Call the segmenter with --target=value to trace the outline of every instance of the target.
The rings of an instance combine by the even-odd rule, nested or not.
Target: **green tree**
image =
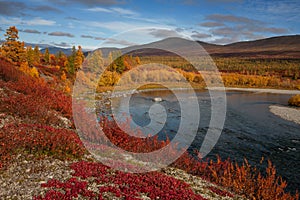
[[[28,46],[26,49],[27,59],[27,63],[28,61],[29,66],[33,66],[34,64],[34,52],[31,46]]]
[[[110,58],[111,56],[113,61],[109,68],[110,71],[115,72],[113,71],[120,73],[118,74],[122,74],[123,72],[126,68],[124,64],[124,57],[122,56],[122,52],[120,51],[112,51],[110,56],[109,54],[109,59],[112,59]]]
[[[40,51],[38,46],[35,46],[34,51],[33,49],[34,53],[34,60],[35,64],[39,64],[40,62]]]
[[[75,73],[75,68],[74,64],[76,56],[76,49],[74,45],[72,48],[72,52],[71,54],[68,58],[67,67],[66,65],[67,71],[68,73],[72,75],[76,74]]]
[[[49,64],[50,58],[49,48],[46,48],[44,54],[44,60],[46,64]]]

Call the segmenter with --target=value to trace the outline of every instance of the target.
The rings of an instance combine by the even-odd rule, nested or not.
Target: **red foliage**
[[[218,157],[216,162],[210,161],[199,161],[192,158],[189,154],[185,154],[176,161],[171,166],[183,169],[189,173],[199,176],[207,180],[216,184],[224,187],[236,193],[251,199],[282,200],[280,199],[289,200],[296,200],[300,198],[297,190],[295,196],[285,191],[287,185],[286,181],[283,181],[281,177],[276,175],[276,169],[269,160],[268,162],[268,166],[266,169],[266,174],[264,177],[261,173],[257,168],[252,166],[248,163],[246,159],[242,165],[238,165],[238,163],[230,161],[229,159],[223,161]]]
[[[43,81],[27,76],[21,72],[12,64],[0,57],[0,88],[6,92],[0,92],[0,112],[19,118],[28,124],[8,124],[0,130],[0,167],[6,164],[13,154],[20,150],[35,153],[42,153],[64,158],[83,155],[84,149],[77,135],[71,130],[52,128],[59,125],[57,114],[72,119],[71,97],[66,96],[61,92],[52,89]],[[176,199],[180,198],[191,199],[203,199],[201,196],[194,194],[187,184],[155,172],[144,174],[130,174],[121,172],[109,173],[108,167],[95,163],[79,162],[71,166],[75,172],[73,178],[64,183],[53,180],[43,186],[54,188],[45,195],[44,199],[67,199],[80,195],[93,198],[96,193],[87,189],[87,182],[76,178],[86,179],[90,177],[96,178],[99,183],[114,183],[115,187],[108,185],[99,187],[100,199],[103,193],[109,192],[117,196],[121,195],[128,199],[134,199],[142,193],[146,193],[151,198]],[[217,184],[228,188],[234,192],[252,199],[299,199],[298,193],[293,196],[285,192],[286,182],[276,175],[275,167],[269,162],[265,177],[254,167],[250,166],[247,161],[241,166],[228,160],[223,161],[219,159],[215,162],[200,162],[191,157],[188,153],[184,153],[172,166],[180,168],[192,174],[197,175]],[[114,122],[103,120],[101,124],[105,133],[112,142],[125,150],[136,152],[150,152],[164,147],[169,141],[159,141],[157,137],[142,139],[132,137],[124,133]],[[216,192],[222,194],[223,192],[210,188]],[[34,124],[45,124],[43,125],[32,125]],[[43,199],[41,196],[36,199]],[[102,140],[104,138],[95,138]]]
[[[19,116],[24,118],[28,115],[35,120],[41,120],[40,123],[45,123],[45,116],[52,110],[59,112],[63,116],[71,118],[72,114],[71,107],[71,97],[64,95],[63,92],[55,90],[49,87],[43,80],[34,78],[26,75],[18,70],[15,66],[1,58],[0,59],[0,76],[3,81],[0,81],[0,88],[7,88],[8,91],[10,91],[7,96],[1,97],[0,95],[1,100],[0,111],[18,115]]]
[[[168,138],[166,141],[161,141],[158,139],[158,135],[156,135],[152,137],[140,138],[132,136],[133,135],[143,134],[141,131],[140,133],[136,132],[131,134],[126,133],[116,125],[116,123],[105,118],[105,119],[102,120],[101,125],[103,129],[102,128],[103,131],[110,141],[119,147],[127,151],[142,153],[146,153],[161,149],[162,148],[166,146],[170,142]],[[131,123],[129,122],[122,124],[122,126],[126,126]]]
[[[3,127],[0,131],[0,159],[4,164],[10,160],[12,154],[19,151],[26,151],[30,153],[41,153],[51,155],[57,158],[80,157],[86,152],[81,142],[76,133],[70,130],[62,129],[58,129],[48,126],[41,125],[23,124],[12,124]]]
[[[83,161],[71,164],[71,167],[74,171],[73,177],[65,182],[64,183],[57,180],[51,180],[41,186],[51,188],[44,197],[38,196],[34,199],[67,199],[81,195],[81,197],[85,197],[103,199],[103,195],[109,192],[112,196],[119,197],[126,199],[141,199],[141,193],[153,199],[195,199],[204,200],[204,198],[194,193],[188,184],[181,181],[158,172],[152,172],[144,174],[135,174],[120,172],[114,172],[105,166],[99,163],[94,163]],[[98,192],[88,190],[88,186],[87,181],[82,179],[89,179],[93,178],[98,184]],[[79,177],[81,181],[77,181]]]

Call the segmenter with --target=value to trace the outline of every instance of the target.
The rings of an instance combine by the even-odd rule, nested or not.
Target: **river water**
[[[260,163],[262,156],[266,159],[270,159],[277,169],[277,174],[281,175],[288,183],[288,190],[294,191],[295,189],[299,190],[300,182],[300,125],[283,119],[269,112],[269,105],[287,105],[288,99],[292,96],[285,94],[279,94],[244,92],[226,91],[227,103],[227,109],[225,123],[220,137],[213,149],[206,157],[214,159],[218,153],[223,159],[229,158],[240,163],[246,158],[251,164],[256,166],[261,169],[266,168],[266,162],[262,166]],[[181,118],[181,111],[178,99],[188,105],[192,96],[190,91],[181,91],[177,92],[177,97],[170,91],[164,90],[159,91],[147,91],[134,94],[130,97],[124,97],[115,99],[114,110],[121,113],[125,110],[123,101],[129,98],[129,110],[133,120],[137,124],[142,127],[146,126],[150,123],[149,108],[154,104],[159,104],[165,108],[167,115],[166,122],[158,133],[160,139],[165,139],[166,135],[172,139],[178,130]],[[195,149],[199,149],[207,132],[211,116],[211,103],[208,91],[196,91],[196,97],[199,103],[200,113],[200,124],[198,128],[196,137],[189,149],[191,152]],[[152,101],[156,97],[160,97],[164,101],[158,102]],[[159,117],[162,116],[158,113],[157,125],[161,126]],[[193,120],[193,111],[189,115]],[[155,117],[155,112],[160,112],[160,110],[154,112]]]

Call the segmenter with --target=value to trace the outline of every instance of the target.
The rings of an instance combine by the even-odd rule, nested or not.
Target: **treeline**
[[[106,58],[99,49],[90,53],[86,59],[80,46],[72,48],[71,54],[67,55],[60,51],[52,55],[47,47],[43,54],[38,46],[32,47],[31,46],[25,47],[24,42],[19,41],[18,31],[16,27],[12,26],[6,30],[5,39],[4,43],[0,46],[0,55],[18,66],[20,70],[36,78],[42,77],[54,87],[69,93],[71,89],[76,76],[85,84],[99,88],[107,86],[111,87],[116,85],[121,78],[124,79],[122,83],[130,84],[135,83],[140,79],[151,81],[180,82],[183,76],[189,82],[197,84],[201,87],[206,85],[203,78],[190,62],[181,57],[175,55],[165,56],[144,56],[122,55],[122,51],[111,51]],[[220,72],[225,86],[246,87],[266,87],[277,88],[300,89],[300,59],[267,59],[257,58],[253,59],[247,58],[226,58],[214,57],[212,58],[198,58],[202,71],[208,70],[213,61]],[[142,73],[137,70],[132,71],[129,76],[127,72],[140,65],[152,64],[157,63],[176,69],[178,74],[164,70],[153,69],[143,73],[143,77],[138,76]],[[87,65],[88,69],[81,71],[82,65]],[[96,72],[103,71],[101,76]]]
[[[122,73],[128,71],[141,63],[139,57],[134,57],[126,55],[121,56],[121,51],[114,51],[109,53],[108,57],[104,58],[101,51],[97,50],[89,54],[88,57],[89,58],[85,64],[89,66],[86,73],[79,72],[82,67],[85,57],[83,52],[81,46],[76,47],[72,47],[71,55],[67,55],[61,51],[60,51],[55,54],[51,54],[48,48],[45,49],[43,54],[38,46],[33,47],[29,46],[26,47],[24,42],[19,41],[18,30],[14,25],[6,29],[5,40],[0,47],[0,56],[4,58],[17,66],[20,70],[29,75],[36,78],[40,78],[41,77],[54,87],[64,91],[70,93],[77,74],[81,75],[87,84],[96,84],[99,86],[112,86],[116,84],[120,78]],[[96,72],[102,67],[106,69],[100,78],[96,76]]]
[[[300,59],[271,59],[227,58],[212,57],[212,59],[199,58],[201,69],[205,71],[207,66],[211,65],[212,60],[221,74],[225,86],[246,87],[264,87],[277,88],[300,89]],[[178,56],[141,56],[141,63],[161,63],[172,67],[178,69],[179,72],[190,82],[204,85],[202,76],[196,70],[191,63]]]

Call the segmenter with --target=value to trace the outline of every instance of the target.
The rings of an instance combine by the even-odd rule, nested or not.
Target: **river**
[[[277,169],[277,174],[281,175],[288,183],[288,190],[294,191],[295,189],[299,190],[300,180],[300,125],[283,119],[269,112],[269,105],[287,105],[288,99],[292,96],[287,94],[277,94],[253,92],[233,91],[226,91],[227,103],[227,109],[225,123],[220,137],[213,149],[206,157],[215,159],[217,153],[223,159],[229,158],[241,163],[245,157],[250,163],[262,169],[266,167],[266,164],[260,165],[261,158],[270,159]],[[137,124],[143,127],[150,123],[149,108],[154,104],[159,104],[164,107],[167,113],[167,120],[159,134],[160,139],[165,139],[166,133],[171,140],[176,133],[180,124],[181,116],[180,105],[177,98],[188,105],[191,97],[191,91],[179,91],[178,98],[170,91],[164,90],[160,91],[146,91],[138,93],[132,95],[129,102],[129,110],[133,120]],[[196,137],[189,149],[191,152],[195,149],[199,149],[207,132],[211,115],[211,103],[208,91],[202,91],[198,90],[196,94],[199,103],[200,113],[200,124],[198,128]],[[115,99],[114,110],[121,113],[125,110],[123,101],[128,97],[124,97]],[[158,102],[152,101],[156,97],[160,97],[164,101]],[[189,117],[193,118],[193,111]],[[159,123],[159,118],[156,123]],[[161,115],[157,113],[158,117]]]

